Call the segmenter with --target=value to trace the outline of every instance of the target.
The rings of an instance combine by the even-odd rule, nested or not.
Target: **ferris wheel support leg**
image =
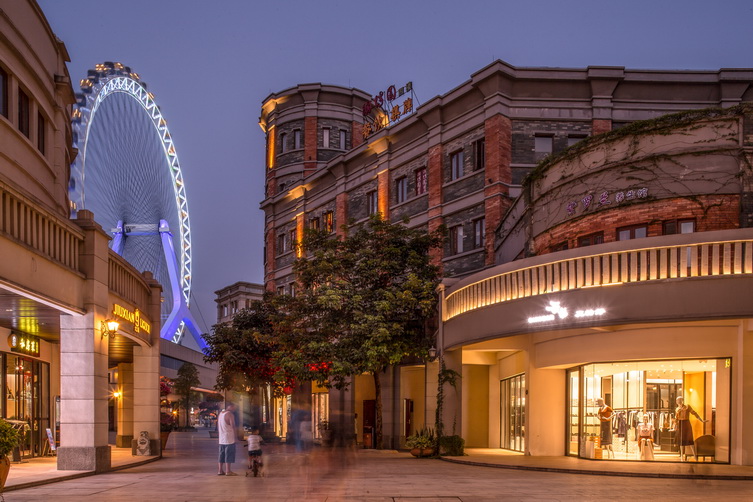
[[[189,330],[199,346],[202,350],[207,346],[191,314],[181,288],[178,273],[178,266],[177,257],[173,245],[172,235],[168,223],[164,220],[160,220],[159,230],[163,246],[162,246],[168,271],[173,300],[173,304],[168,318],[162,327],[160,336],[178,344],[184,326]]]
[[[122,256],[123,246],[124,241],[123,236],[124,236],[123,221],[119,220],[117,223],[115,232],[113,232],[112,249],[118,255]]]

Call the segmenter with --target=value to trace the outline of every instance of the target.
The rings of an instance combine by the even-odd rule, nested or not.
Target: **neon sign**
[[[134,326],[134,332],[138,333],[142,330],[147,334],[151,334],[151,324],[142,317],[141,313],[137,308],[135,311],[131,311],[120,305],[114,303],[113,310],[113,315],[132,323]]]
[[[527,320],[529,324],[535,324],[554,321],[558,319],[565,319],[570,316],[568,309],[561,304],[561,302],[555,301],[550,301],[549,306],[545,307],[545,310],[550,313],[537,316],[529,317]],[[575,311],[573,317],[579,319],[600,317],[606,314],[606,309],[599,307],[601,308],[589,309],[580,309]]]
[[[390,85],[386,91],[381,91],[370,100],[364,103],[362,109],[365,120],[362,127],[363,138],[365,139],[370,135],[398,121],[403,117],[413,112],[413,91],[412,82],[408,82],[403,86],[398,89],[395,85]],[[375,110],[384,112],[378,113],[370,121],[367,117]],[[401,104],[392,103],[404,95],[407,95]]]

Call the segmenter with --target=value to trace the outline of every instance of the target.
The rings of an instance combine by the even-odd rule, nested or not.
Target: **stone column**
[[[144,272],[143,275],[151,290],[148,307],[146,311],[152,326],[150,337],[151,346],[139,345],[133,347],[133,442],[137,441],[141,432],[146,431],[149,435],[152,455],[161,454],[160,447],[160,402],[159,387],[161,328],[160,305],[161,287],[150,272]]]
[[[117,427],[116,446],[122,448],[131,447],[131,442],[134,438],[133,419],[134,394],[133,377],[133,363],[120,363],[118,366],[118,391],[120,394],[116,401],[117,409]]]
[[[110,448],[108,444],[108,339],[100,334],[101,323],[109,314],[108,266],[109,262],[108,237],[94,221],[91,211],[80,210],[75,221],[85,232],[84,247],[80,257],[80,270],[85,275],[84,304],[87,313],[83,316],[61,316],[60,345],[61,377],[61,434],[57,460],[58,470],[90,470],[100,472],[110,470]]]

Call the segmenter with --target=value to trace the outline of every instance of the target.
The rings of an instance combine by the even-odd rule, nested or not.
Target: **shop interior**
[[[569,422],[569,454],[589,459],[684,462],[729,462],[730,378],[731,359],[700,359],[603,363],[591,364],[568,370]]]

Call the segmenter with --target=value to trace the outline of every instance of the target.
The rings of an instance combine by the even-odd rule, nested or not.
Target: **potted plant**
[[[436,449],[436,437],[433,428],[422,428],[414,434],[407,437],[406,440],[406,446],[411,449],[411,454],[416,457],[423,457],[434,456]]]
[[[318,428],[321,435],[322,446],[331,446],[334,441],[334,431],[332,428],[331,423],[327,420],[321,420],[318,425]]]
[[[164,412],[160,412],[161,419],[160,420],[160,429],[161,451],[165,450],[167,442],[170,432],[174,430],[175,426],[175,419],[173,415],[169,413]]]
[[[9,457],[14,448],[18,445],[20,438],[20,432],[16,429],[7,421],[0,419],[0,493],[3,490],[9,473],[10,465],[10,459]]]

